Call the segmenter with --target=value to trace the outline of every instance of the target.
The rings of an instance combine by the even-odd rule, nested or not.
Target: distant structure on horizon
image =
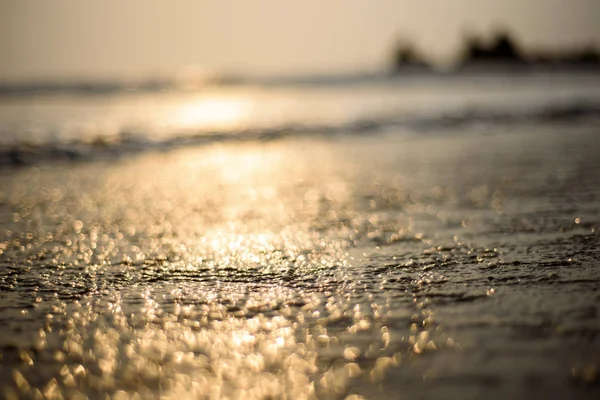
[[[508,33],[502,32],[494,36],[490,44],[487,45],[483,43],[476,37],[468,37],[466,40],[466,45],[461,58],[463,65],[474,64],[520,64],[527,63],[527,60],[522,56],[517,44]]]
[[[525,67],[558,69],[565,68],[575,68],[600,69],[600,52],[592,46],[569,50],[557,50],[551,51],[533,50],[523,51],[517,42],[508,32],[498,31],[488,43],[475,36],[467,37],[459,59],[453,70],[458,71],[475,69],[491,69],[508,67],[516,69]],[[396,47],[393,59],[394,72],[398,74],[415,70],[430,71],[433,67],[418,51],[405,41],[401,41]]]
[[[421,55],[416,51],[412,45],[406,42],[401,42],[403,43],[398,44],[394,58],[394,62],[397,70],[399,68],[406,69],[429,69],[429,65]]]

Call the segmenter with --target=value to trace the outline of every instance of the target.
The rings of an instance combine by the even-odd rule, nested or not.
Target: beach
[[[141,103],[132,95],[75,95],[64,103],[17,97],[2,101],[3,130],[22,134],[6,136],[0,147],[0,388],[3,398],[138,399],[153,398],[306,399],[457,399],[596,399],[600,394],[600,268],[600,160],[598,79],[547,78],[532,84],[492,82],[456,80],[441,85],[390,83],[285,88],[285,92],[251,89],[264,97],[247,114],[243,95],[232,102],[226,89],[199,100],[203,113],[178,113],[178,120],[147,121],[132,105]],[[115,117],[111,107],[132,113]],[[159,104],[150,94],[143,106]],[[559,83],[549,90],[546,79]],[[288,105],[274,111],[273,104]]]

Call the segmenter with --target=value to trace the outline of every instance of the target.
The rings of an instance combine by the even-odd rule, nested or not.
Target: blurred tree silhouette
[[[405,41],[401,40],[396,46],[393,56],[394,69],[397,71],[407,68],[427,68],[430,66],[428,64],[417,50],[409,43]]]
[[[494,35],[490,44],[483,44],[479,38],[469,36],[466,40],[466,46],[462,58],[462,63],[527,63],[521,52],[516,42],[507,31],[500,31]]]

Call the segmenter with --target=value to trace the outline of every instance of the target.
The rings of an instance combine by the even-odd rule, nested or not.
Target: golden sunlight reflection
[[[349,246],[308,228],[319,218],[352,218],[352,211],[343,211],[355,188],[345,184],[344,175],[353,171],[332,157],[330,150],[312,147],[312,154],[323,161],[317,165],[301,155],[305,152],[273,145],[242,145],[226,149],[216,144],[198,154],[197,150],[151,156],[145,161],[107,172],[98,180],[93,167],[72,178],[81,188],[81,212],[72,221],[67,215],[65,229],[73,229],[73,236],[67,243],[83,250],[87,273],[97,282],[101,274],[107,274],[122,286],[118,292],[104,291],[75,303],[62,302],[52,308],[48,322],[35,339],[39,350],[60,339],[64,344],[47,355],[63,366],[59,377],[41,385],[40,393],[49,398],[83,398],[90,390],[113,393],[113,398],[146,398],[157,392],[164,399],[260,399],[269,398],[296,399],[343,398],[352,395],[352,386],[358,383],[380,383],[389,369],[398,365],[404,353],[433,348],[422,334],[414,343],[408,342],[434,324],[406,333],[406,340],[386,326],[393,308],[389,298],[356,299],[351,296],[359,278],[347,252]],[[191,121],[236,118],[244,114],[243,104],[221,99],[196,103],[181,111]],[[27,373],[17,369],[14,375],[18,392],[4,391],[9,399],[32,390]],[[104,228],[93,224],[98,212],[119,213],[105,218],[109,225]],[[358,226],[342,228],[342,235],[356,235]],[[425,319],[426,308],[413,317],[414,324]],[[317,181],[320,173],[328,177]]]
[[[223,129],[241,128],[252,114],[252,104],[249,99],[241,97],[216,96],[193,99],[180,105],[177,109],[173,111],[173,115],[167,116],[173,125],[186,129],[193,128],[212,129],[216,128]]]

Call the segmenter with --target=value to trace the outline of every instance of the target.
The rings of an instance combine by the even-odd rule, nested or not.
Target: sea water
[[[600,332],[600,238],[600,79],[594,74],[505,75],[400,77],[329,82],[250,83],[189,89],[177,87],[148,90],[123,87],[111,90],[8,91],[0,98],[0,397],[5,398],[99,399],[158,398],[254,399],[275,398],[450,398],[599,398]]]

